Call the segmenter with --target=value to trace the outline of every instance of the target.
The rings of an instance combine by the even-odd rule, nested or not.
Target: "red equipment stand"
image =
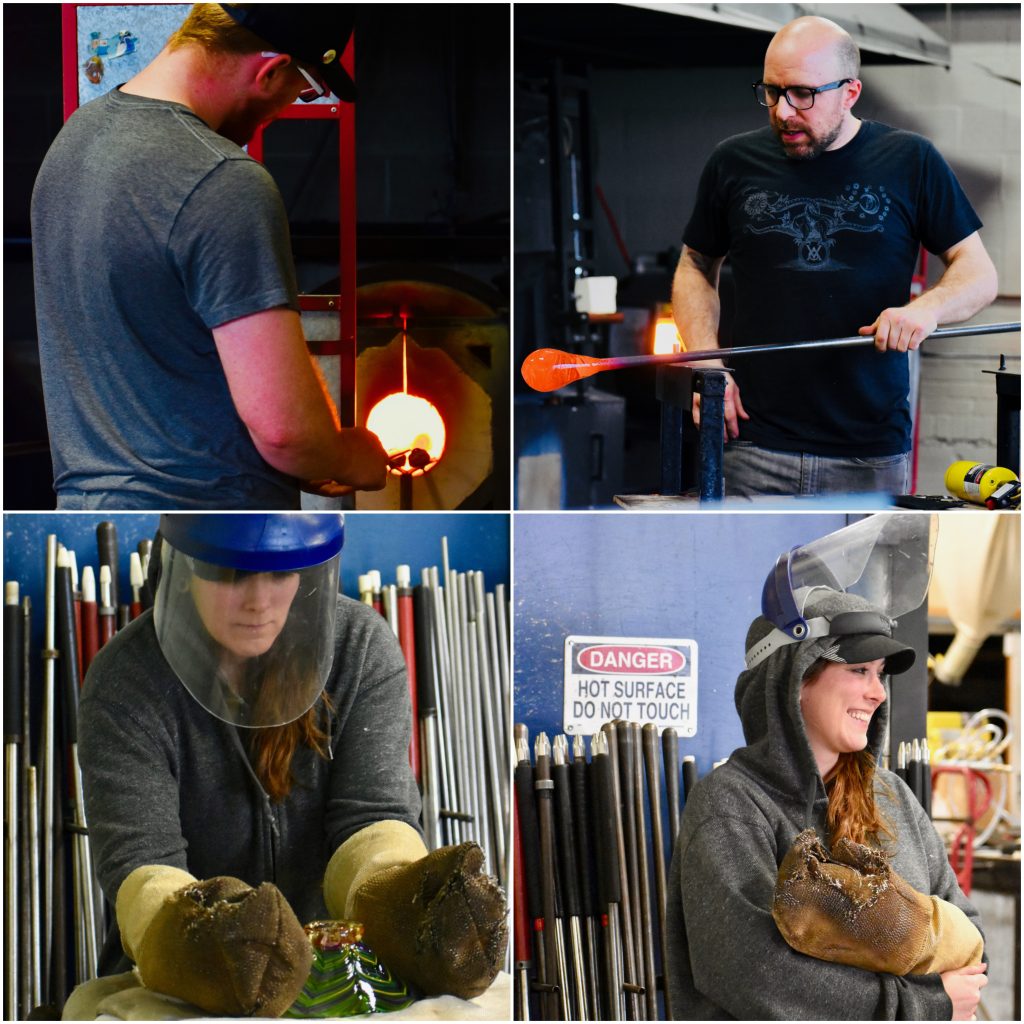
[[[357,351],[356,342],[356,295],[355,108],[332,97],[330,102],[325,100],[306,104],[298,101],[279,116],[284,119],[309,120],[337,120],[339,130],[339,295],[300,295],[300,306],[303,311],[336,312],[338,317],[338,334],[335,340],[315,342],[310,347],[317,356],[339,355],[339,414],[342,426],[354,426],[356,410],[355,372]],[[62,4],[62,23],[63,116],[66,121],[80,104],[78,78],[81,61],[77,49],[78,8],[122,6],[111,4]],[[263,129],[259,129],[246,150],[255,159],[263,163]],[[354,81],[354,36],[342,57],[343,65]]]
[[[964,780],[967,799],[967,816],[953,838],[949,853],[949,860],[960,887],[966,896],[970,896],[973,882],[974,844],[978,822],[991,805],[991,785],[987,777],[979,770],[967,767],[938,764],[932,766],[933,782],[941,774],[961,775]]]

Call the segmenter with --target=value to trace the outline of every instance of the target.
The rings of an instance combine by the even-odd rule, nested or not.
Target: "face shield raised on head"
[[[938,526],[937,515],[877,514],[781,555],[765,582],[762,594],[762,614],[776,628],[746,652],[746,668],[754,668],[782,646],[822,637],[867,636],[891,637],[896,618],[921,606],[928,592]],[[805,610],[814,603],[815,595],[830,591],[852,594],[865,599],[873,608],[832,616],[805,616]]]
[[[154,603],[154,625],[162,653],[187,690],[210,713],[229,724],[250,728],[278,726],[294,721],[312,707],[324,688],[333,661],[340,553],[343,542],[343,518],[338,514],[195,515],[162,515],[161,573]]]

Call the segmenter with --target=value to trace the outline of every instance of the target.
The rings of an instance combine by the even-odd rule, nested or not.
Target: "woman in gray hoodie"
[[[827,847],[844,838],[880,849],[908,885],[965,918],[976,925],[979,917],[958,886],[941,839],[904,781],[877,766],[886,730],[888,707],[880,675],[901,673],[911,666],[915,653],[885,634],[887,619],[861,598],[824,588],[811,595],[804,614],[830,622],[830,634],[773,646],[774,625],[762,616],[753,622],[747,635],[748,667],[738,678],[735,699],[747,743],[697,785],[688,798],[671,870],[668,930],[670,958],[665,970],[678,1019],[890,1019],[971,1020],[985,978],[983,965],[960,968],[899,975],[820,959],[795,951],[783,937],[771,913],[780,865],[800,832],[812,827]]]
[[[145,987],[187,1000],[217,1014],[278,1015],[289,1006],[306,980],[312,955],[301,925],[327,917],[362,921],[368,943],[399,977],[429,994],[477,995],[492,982],[505,951],[504,898],[494,881],[481,873],[482,853],[473,843],[427,852],[419,828],[419,793],[407,758],[412,722],[404,656],[384,619],[371,608],[338,594],[338,568],[344,533],[342,517],[325,514],[162,515],[160,541],[153,553],[161,568],[152,612],[146,611],[105,646],[90,667],[79,711],[79,738],[90,836],[102,889],[117,913],[100,965],[101,974],[128,968],[127,953]]]

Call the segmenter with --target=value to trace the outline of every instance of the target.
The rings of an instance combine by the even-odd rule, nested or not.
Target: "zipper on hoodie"
[[[236,750],[244,762],[252,783],[255,787],[261,798],[265,818],[269,823],[270,827],[269,848],[269,881],[277,882],[276,868],[278,843],[280,839],[280,825],[271,800],[256,774],[236,726],[229,729],[235,738]]]

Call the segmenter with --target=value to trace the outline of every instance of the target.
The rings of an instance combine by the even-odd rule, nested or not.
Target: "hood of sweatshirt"
[[[784,646],[753,668],[743,671],[736,682],[735,701],[747,744],[732,755],[729,761],[752,773],[778,793],[781,802],[805,809],[801,819],[809,825],[813,806],[826,798],[824,786],[808,740],[799,702],[802,679],[808,670],[834,642],[834,638],[826,636]],[[831,617],[841,612],[875,610],[871,604],[858,596],[822,589],[811,596],[805,609],[805,617]],[[889,717],[889,703],[887,699],[876,710],[869,725],[867,749],[878,759],[882,751]],[[746,650],[765,637],[774,627],[766,618],[758,617],[749,627],[746,642]]]

